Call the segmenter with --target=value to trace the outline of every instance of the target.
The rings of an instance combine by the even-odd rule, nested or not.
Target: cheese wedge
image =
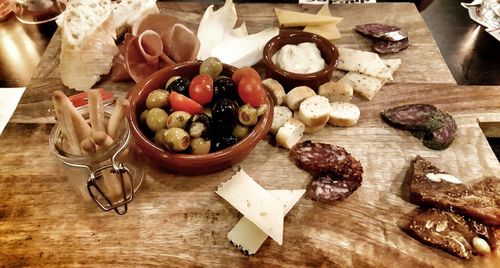
[[[345,48],[339,48],[339,57],[338,62],[337,69],[347,71],[351,71],[360,73],[383,79],[393,80],[390,69],[383,63],[378,54],[370,52],[351,49]]]
[[[316,25],[306,26],[303,31],[313,33],[321,36],[329,40],[332,40],[341,38],[341,35],[335,23],[329,23],[331,24],[320,25]],[[317,15],[326,16],[331,17],[330,8],[329,10],[328,4],[326,4],[318,11]]]
[[[255,254],[268,237],[268,235],[260,229],[248,219],[246,217],[242,217],[238,223],[233,228],[228,234],[227,237],[231,242],[235,246],[247,255],[251,255]],[[284,207],[284,217],[300,199],[306,191],[305,189],[298,189],[296,190],[268,190]]]
[[[274,8],[280,27],[293,27],[314,25],[335,24],[341,21],[343,19],[339,17],[324,16],[304,13],[280,9]]]
[[[217,189],[216,193],[227,201],[255,225],[279,244],[282,245],[283,235],[283,229],[284,207],[282,203],[278,201],[276,197],[268,192],[242,170],[240,170],[229,180],[225,182]]]
[[[378,92],[382,87],[389,79],[383,79],[351,71],[339,80],[339,82],[344,82],[350,85],[353,89],[355,93],[371,101]],[[382,61],[389,68],[391,76],[399,67],[401,63],[401,59],[388,59]]]

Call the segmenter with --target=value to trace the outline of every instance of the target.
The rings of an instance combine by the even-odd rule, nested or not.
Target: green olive
[[[148,128],[154,132],[161,130],[161,129],[166,127],[166,123],[168,116],[168,115],[163,109],[159,108],[153,108],[148,112],[147,116],[146,121]]]
[[[208,154],[210,150],[211,144],[210,140],[206,140],[202,138],[195,138],[191,140],[191,152],[198,155],[201,154]]]
[[[192,116],[188,113],[183,111],[176,111],[169,115],[169,116],[167,120],[167,127],[169,128],[176,127],[181,128],[185,128],[186,124],[190,118]]]
[[[239,108],[238,114],[238,118],[240,123],[245,126],[252,126],[256,124],[258,118],[257,113],[257,109],[256,109],[251,106],[247,104],[245,104]]]
[[[221,61],[217,58],[213,57],[209,57],[202,62],[200,66],[199,73],[202,74],[206,74],[210,75],[213,79],[217,78],[221,73],[223,68],[223,65]]]
[[[150,92],[146,100],[146,107],[150,109],[163,107],[168,105],[169,95],[168,91],[162,89],[158,89],[151,92]]]
[[[208,108],[206,108],[203,110],[203,114],[204,113],[207,115],[211,118],[212,116],[212,110]]]
[[[236,137],[239,141],[240,140],[247,136],[249,132],[249,128],[245,126],[240,125],[238,124],[233,130],[232,135]]]
[[[156,132],[154,138],[154,143],[162,147],[165,142],[165,135],[167,130],[168,129],[164,128],[157,131]]]
[[[264,104],[260,105],[257,109],[257,114],[259,117],[266,113],[266,112],[268,108],[267,104]]]
[[[144,124],[146,124],[147,114],[148,116],[149,110],[147,109],[143,111],[140,115],[140,122]]]
[[[174,76],[170,78],[167,82],[165,86],[165,88],[166,90],[171,83],[179,78],[181,78],[181,76]]]
[[[180,128],[174,127],[167,129],[167,130],[164,137],[165,141],[164,145],[168,150],[173,151],[182,151],[188,148],[190,144],[190,138],[188,133],[184,130]]]

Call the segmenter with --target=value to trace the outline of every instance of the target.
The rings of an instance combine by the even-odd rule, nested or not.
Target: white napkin
[[[6,125],[10,119],[18,104],[25,90],[25,87],[21,87],[19,88],[0,88],[0,136],[3,131]]]

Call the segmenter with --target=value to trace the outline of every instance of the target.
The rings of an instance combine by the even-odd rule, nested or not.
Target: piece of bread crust
[[[304,124],[298,120],[290,118],[285,122],[284,126],[279,129],[276,136],[276,140],[277,144],[287,149],[291,149],[294,145],[298,143],[303,136],[305,128]]]
[[[309,97],[316,95],[316,94],[313,89],[310,88],[306,86],[299,86],[301,87],[296,87],[287,93],[285,100],[286,105],[292,110],[296,110],[300,108],[299,107],[302,101]]]
[[[278,106],[282,105],[285,99],[286,95],[285,91],[282,85],[277,81],[271,78],[269,78],[262,81],[262,85],[269,91],[274,102],[274,105]]]

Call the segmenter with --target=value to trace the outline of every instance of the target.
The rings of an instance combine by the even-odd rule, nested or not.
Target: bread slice
[[[309,97],[316,95],[316,94],[313,89],[310,88],[306,86],[301,86],[293,88],[291,91],[290,90],[287,94],[285,100],[286,104],[291,110],[295,110],[299,109],[299,107],[302,101]]]
[[[88,38],[95,35],[94,33],[102,30],[103,26],[113,28],[113,12],[111,0],[74,0],[69,2],[63,15],[58,19],[58,23],[63,30],[63,41],[64,41],[73,46],[77,47],[85,43]]]
[[[290,118],[285,122],[284,126],[279,129],[276,135],[277,144],[287,149],[291,149],[294,145],[298,143],[302,137],[305,129],[305,125],[301,122],[293,118]]]
[[[335,126],[344,127],[348,127],[356,125],[360,115],[360,111],[358,107],[354,104],[345,102],[334,102],[330,104],[329,117],[328,123]]]
[[[276,134],[279,128],[283,127],[283,126],[288,119],[292,117],[292,112],[288,107],[284,106],[275,106],[274,109],[274,113],[272,125],[270,131],[272,134]]]
[[[316,126],[317,127],[308,127],[306,124],[305,127],[304,133],[307,134],[312,134],[321,131],[326,126],[326,122],[325,124]],[[293,118],[300,121],[299,112],[298,110],[293,112]]]
[[[262,85],[268,90],[272,97],[274,102],[274,105],[278,105],[276,106],[282,105],[286,96],[285,90],[284,89],[282,85],[277,81],[271,78],[269,78],[262,81]]]
[[[342,82],[335,82],[331,81],[326,83],[322,85],[318,88],[318,95],[328,98],[329,102],[348,102],[352,99],[353,93],[353,89],[348,83]]]
[[[300,105],[299,114],[300,121],[301,121],[307,126],[312,128],[317,127],[325,124],[329,120],[329,116],[330,106],[328,99],[325,97],[316,95],[309,97],[303,101]]]

